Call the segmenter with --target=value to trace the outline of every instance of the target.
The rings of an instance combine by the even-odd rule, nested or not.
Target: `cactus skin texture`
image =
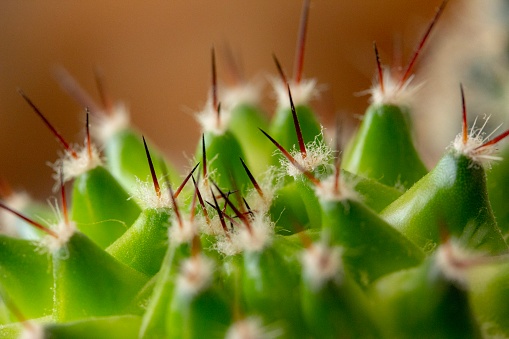
[[[192,165],[199,171],[179,175],[175,166],[142,138],[133,126],[124,125],[108,137],[98,140],[105,162],[71,178],[72,193],[67,197],[61,184],[62,200],[55,213],[38,202],[28,200],[18,209],[6,195],[1,203],[0,226],[0,239],[0,338],[231,338],[456,338],[509,337],[509,266],[506,240],[509,224],[505,194],[508,180],[507,159],[493,165],[493,173],[481,160],[494,158],[494,145],[509,133],[475,146],[477,135],[467,135],[465,121],[461,142],[455,142],[429,172],[413,144],[413,127],[409,107],[395,103],[371,103],[357,135],[349,143],[341,165],[339,151],[330,146],[313,107],[296,95],[296,108],[291,97],[305,81],[287,84],[283,74],[284,94],[288,93],[288,102],[281,103],[271,122],[257,103],[236,101],[234,106],[219,108],[214,65],[213,112],[217,124],[208,129],[205,122]],[[62,179],[66,168],[55,168]],[[41,215],[50,225],[38,223]],[[88,160],[86,152],[77,162]]]

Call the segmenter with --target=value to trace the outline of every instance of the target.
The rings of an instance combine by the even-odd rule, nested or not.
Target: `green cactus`
[[[93,133],[100,145],[94,147],[88,125],[84,148],[70,146],[28,98],[21,93],[64,146],[64,155],[54,166],[62,198],[52,212],[37,202],[14,204],[15,193],[2,192],[0,222],[8,224],[0,238],[0,338],[478,338],[484,336],[509,336],[508,246],[505,239],[509,225],[498,188],[509,179],[503,162],[486,180],[486,163],[497,160],[495,145],[509,134],[509,130],[490,140],[477,130],[468,128],[464,95],[462,131],[435,167],[428,172],[413,144],[413,126],[409,103],[400,99],[411,95],[407,84],[418,50],[399,84],[384,76],[379,62],[379,80],[360,130],[347,147],[343,164],[338,147],[329,145],[318,118],[309,103],[316,93],[316,82],[302,79],[303,43],[310,1],[304,1],[296,77],[289,82],[276,59],[281,79],[274,84],[279,97],[278,109],[270,123],[251,95],[235,99],[218,92],[214,51],[212,55],[212,90],[208,103],[199,117],[202,129],[192,170],[181,180],[174,167],[131,127],[121,105],[105,108]],[[445,6],[445,0],[421,43],[421,47]],[[72,196],[67,199],[65,182],[72,182]],[[236,85],[250,87],[245,81]]]

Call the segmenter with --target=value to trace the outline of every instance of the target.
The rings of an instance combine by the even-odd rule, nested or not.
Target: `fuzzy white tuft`
[[[322,201],[340,201],[349,199],[354,200],[360,200],[360,196],[353,188],[355,187],[356,183],[346,181],[344,176],[340,175],[337,187],[335,187],[335,175],[331,175],[324,179],[320,181],[320,185],[315,186],[315,193],[318,198]]]
[[[303,276],[309,284],[312,289],[316,291],[329,281],[333,280],[338,283],[340,283],[343,265],[341,257],[342,253],[342,249],[339,247],[329,247],[322,243],[315,243],[302,253],[301,259],[303,267]]]
[[[458,284],[459,287],[467,287],[468,283],[468,271],[474,263],[479,261],[484,256],[481,254],[472,252],[452,241],[448,241],[448,242],[438,247],[435,253],[435,267],[445,278],[454,283]]]
[[[498,152],[497,144],[484,147],[479,147],[482,145],[489,140],[489,139],[496,131],[500,126],[491,133],[486,136],[483,130],[490,117],[485,117],[485,122],[481,128],[475,128],[475,121],[467,137],[467,142],[463,144],[463,137],[462,133],[458,134],[448,148],[459,154],[462,154],[470,158],[476,164],[485,166],[489,168],[492,161],[499,161],[503,159],[496,155]]]
[[[213,107],[213,101],[210,97],[206,104],[204,109],[195,116],[197,120],[201,126],[203,133],[210,132],[216,135],[221,135],[225,133],[228,128],[231,115],[231,111],[228,109],[220,109],[219,120],[216,108],[217,107]]]
[[[237,321],[231,325],[226,334],[225,339],[271,339],[279,337],[283,335],[282,329],[278,328],[268,328],[263,326],[263,323],[260,317],[252,317],[254,316]]]
[[[50,235],[47,235],[42,238],[40,242],[40,248],[41,252],[47,252],[51,254],[58,252],[61,248],[65,248],[66,244],[76,231],[76,224],[70,220],[67,224],[64,220],[60,220],[57,224],[53,225],[52,230],[57,234],[57,238]]]
[[[14,237],[23,236],[22,231],[16,227],[17,216],[10,212],[2,209],[0,212],[0,234],[5,234]],[[22,211],[30,204],[31,200],[30,196],[25,192],[14,192],[8,196],[4,199],[4,203],[11,208],[16,211]]]
[[[87,146],[77,148],[73,148],[76,150],[77,158],[74,158],[70,152],[65,151],[62,157],[53,164],[51,165],[55,172],[53,176],[56,182],[55,188],[58,189],[60,186],[60,172],[63,167],[63,178],[64,182],[69,181],[94,168],[103,164],[103,161],[97,148],[93,143],[91,146],[91,157],[89,154]]]
[[[187,297],[193,297],[208,287],[211,282],[214,269],[214,265],[212,260],[201,254],[192,257],[183,261],[181,267],[180,272],[177,278],[177,285],[178,291]]]
[[[263,197],[261,197],[255,188],[251,189],[247,194],[246,199],[254,212],[263,214],[268,212],[276,195],[276,192],[281,188],[283,184],[283,180],[277,179],[278,173],[277,174],[278,169],[274,166],[270,166],[268,170],[264,172],[261,176],[262,180],[258,182],[260,188],[263,193]]]
[[[215,243],[213,247],[218,253],[220,253],[225,256],[233,256],[242,252],[242,247],[241,249],[240,244],[238,241],[234,241],[233,237],[229,237],[225,235],[223,234],[218,236]]]
[[[258,252],[271,244],[274,234],[274,223],[270,219],[268,215],[259,213],[254,213],[254,216],[251,221],[251,229],[249,230],[245,227],[243,227],[233,234],[232,241],[237,242],[239,247],[244,251],[253,252]]]
[[[182,221],[182,225],[180,225],[177,218],[173,217],[171,222],[172,226],[168,230],[168,236],[171,244],[175,245],[179,245],[185,243],[190,243],[194,237],[194,236],[198,235],[199,229],[198,224],[196,220],[192,222],[183,216]]]
[[[409,77],[399,89],[399,81],[396,81],[392,76],[390,70],[384,70],[383,85],[384,85],[383,92],[378,80],[374,81],[373,87],[365,92],[371,95],[370,101],[374,104],[385,105],[389,105],[408,106],[417,91],[421,88],[422,84],[416,85],[411,84],[413,76]]]
[[[303,157],[301,152],[294,147],[290,153],[303,169],[310,172],[323,165],[328,167],[333,155],[333,150],[325,143],[321,137],[323,134],[323,130],[321,134],[316,136],[314,141],[311,142],[306,145],[306,157]],[[287,174],[295,178],[301,177],[302,173],[300,170],[284,157],[283,156],[280,160],[281,167],[285,169]]]
[[[42,339],[46,338],[45,334],[44,333],[44,329],[42,325],[35,323],[31,321],[25,321],[24,324],[23,329],[19,336],[19,339]]]
[[[219,236],[214,247],[218,252],[224,255],[229,256],[235,255],[244,251],[253,252],[258,252],[269,246],[273,239],[275,226],[267,214],[265,214],[254,212],[253,217],[250,218],[250,230],[244,225],[239,225],[226,236],[224,233]]]
[[[230,110],[240,104],[258,105],[260,102],[262,84],[259,80],[255,82],[244,83],[231,87],[221,86],[219,90],[220,96],[219,100],[224,108],[227,110]]]
[[[300,83],[296,83],[293,81],[289,82],[293,102],[295,106],[304,105],[308,105],[310,101],[316,98],[320,95],[321,89],[317,85],[316,79],[303,79]],[[291,107],[289,98],[287,85],[278,78],[272,78],[271,80],[277,100],[278,109],[288,109]]]
[[[145,208],[151,208],[155,209],[160,208],[170,207],[172,203],[166,184],[160,185],[160,189],[161,195],[160,197],[156,194],[152,180],[148,181],[142,181],[138,178],[136,178],[137,184],[132,193],[131,198],[138,202]]]
[[[101,144],[105,144],[109,140],[117,133],[127,129],[130,127],[130,115],[128,110],[125,104],[119,101],[115,106],[111,112],[104,112],[97,117],[98,121],[97,127],[91,130],[93,137],[101,142]]]

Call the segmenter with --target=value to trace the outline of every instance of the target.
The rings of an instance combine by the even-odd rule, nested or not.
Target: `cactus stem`
[[[31,100],[27,97],[25,93],[20,89],[18,89],[18,92],[33,110],[43,121],[53,134],[55,136],[65,149],[67,151],[71,154],[74,159],[78,159],[78,156],[76,152],[71,146],[47,119]]]
[[[155,171],[154,167],[146,141],[143,135],[142,137],[143,141],[146,155],[148,162],[154,187],[156,194],[159,200],[161,197],[161,192],[158,180]]]
[[[416,61],[433,28],[443,12],[449,0],[443,0],[436,12],[424,35],[415,51],[413,56],[409,63],[403,76],[400,80],[397,87],[397,91],[401,90],[404,86],[405,82],[409,79]]]
[[[381,62],[378,49],[375,41],[373,44],[376,59],[378,74],[378,78],[381,94],[384,95],[384,87],[383,70],[381,64]]]
[[[309,14],[310,2],[309,0],[304,0],[303,4],[299,27],[299,31],[298,35],[296,51],[294,69],[294,79],[296,84],[300,84],[302,77],[305,49],[307,30]]]

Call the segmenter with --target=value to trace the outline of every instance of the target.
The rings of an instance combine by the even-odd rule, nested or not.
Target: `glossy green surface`
[[[259,315],[264,319],[264,323],[270,323],[279,322],[286,336],[290,338],[299,335],[304,328],[301,310],[299,290],[299,269],[285,262],[275,247],[269,247],[257,252],[246,252],[243,254],[242,289],[242,297],[246,306],[246,313]],[[285,305],[281,307],[283,300]]]
[[[386,332],[384,337],[393,338],[481,338],[480,329],[474,317],[468,300],[467,291],[454,285],[454,283],[446,280],[433,265],[433,259],[428,259],[419,267],[394,273],[377,281],[372,287],[371,296],[374,300],[379,320]]]
[[[56,301],[53,314],[56,320],[60,322],[82,319],[95,316],[105,316],[126,314],[135,311],[128,308],[133,298],[148,280],[147,276],[121,263],[101,249],[83,234],[76,232],[70,239],[65,246],[53,254],[53,270],[55,282],[54,289],[54,297]]]
[[[372,311],[366,297],[357,284],[346,274],[340,272],[339,276],[334,279],[327,282],[322,286],[318,288],[313,287],[305,280],[303,281],[301,293],[303,313],[309,332],[317,338],[379,338],[381,335],[373,318]]]
[[[132,192],[138,185],[138,179],[142,181],[150,180],[150,171],[141,135],[132,130],[124,130],[119,132],[107,141],[104,151],[106,156],[107,165],[112,174],[122,185],[128,192]],[[173,165],[166,161],[156,149],[148,141],[148,145],[154,166],[158,174],[161,169],[161,163],[164,161],[169,175],[170,181],[175,184],[181,180],[178,172]]]
[[[509,147],[506,145],[500,155],[504,159],[499,162],[493,162],[492,168],[487,170],[487,185],[489,198],[497,223],[500,228],[503,235],[506,236],[509,232],[509,207],[508,203],[509,199]]]
[[[227,131],[219,136],[208,131],[204,135],[207,159],[207,170],[216,184],[225,192],[232,190],[235,186],[239,189],[245,189],[252,186],[239,159],[240,158],[246,159],[244,153],[237,138],[231,132]],[[202,160],[202,146],[200,142],[197,148],[197,153],[196,158]]]
[[[358,201],[347,199],[340,201],[321,202],[322,210],[323,231],[333,243],[343,247],[343,261],[346,268],[360,285],[365,286],[380,277],[391,272],[418,265],[424,257],[423,252],[416,246],[371,210]]]
[[[107,247],[120,237],[131,225],[136,219],[141,211],[137,204],[130,197],[127,193],[104,167],[99,166],[82,174],[76,178],[73,184],[73,196],[71,213],[71,217],[81,231],[89,237],[102,248]]]
[[[278,109],[272,120],[269,129],[269,134],[281,145],[288,151],[291,151],[295,145],[295,149],[299,149],[299,145],[296,132],[291,109],[289,108]],[[320,140],[324,140],[321,134],[321,126],[314,112],[307,106],[299,105],[295,107],[302,132],[304,143],[307,144],[313,141],[318,136]],[[279,162],[278,157],[273,157],[272,162],[273,165],[279,166]],[[266,143],[271,144],[268,139]]]
[[[46,255],[41,253],[41,249],[35,244],[27,240],[17,239],[0,234],[0,280],[1,292],[5,292],[25,316],[31,318],[35,318],[50,314],[53,306],[53,294],[51,290],[53,283],[53,277],[51,273],[51,258]]]
[[[484,169],[480,165],[473,164],[471,160],[463,155],[457,155],[453,153],[447,153],[430,173],[424,177],[407,192],[381,212],[381,217],[427,252],[432,251],[439,242],[440,227],[444,227],[448,232],[461,240],[467,247],[480,249],[490,253],[500,253],[508,248],[495,221],[488,198],[486,187],[486,177]]]
[[[259,131],[259,128],[267,131],[268,123],[266,116],[255,106],[246,104],[242,104],[236,106],[231,112],[231,117],[229,123],[229,130],[236,138],[239,142],[246,157],[245,161],[249,162],[250,169],[254,175],[262,174],[266,169],[266,165],[273,151],[273,147],[267,143],[266,137]]]
[[[170,214],[170,210],[165,208],[149,209],[144,210],[129,229],[118,239],[105,250],[119,261],[132,268],[147,275],[152,276],[158,272],[161,266],[163,259],[168,247],[168,231]]]
[[[409,188],[428,172],[414,147],[408,112],[399,106],[387,105],[371,105],[364,116],[357,133],[344,153],[342,167],[350,172],[368,177],[379,181],[387,186]]]

